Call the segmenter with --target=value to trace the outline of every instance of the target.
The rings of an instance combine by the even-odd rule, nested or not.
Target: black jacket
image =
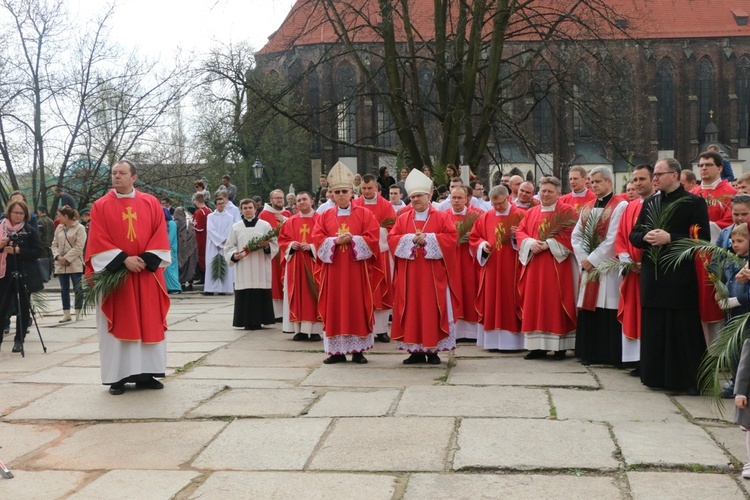
[[[38,232],[27,223],[18,233],[20,238],[14,243],[20,248],[20,252],[15,255],[7,254],[6,261],[6,273],[1,281],[10,281],[13,272],[19,271],[23,281],[26,285],[29,292],[35,292],[41,290],[43,286],[37,262],[42,253],[42,248]]]

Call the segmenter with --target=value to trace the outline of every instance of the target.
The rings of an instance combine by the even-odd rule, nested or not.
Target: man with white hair
[[[388,237],[388,242],[395,261],[394,286],[394,304],[391,336],[397,343],[397,348],[411,353],[403,364],[429,363],[440,364],[439,352],[453,350],[456,346],[454,317],[457,298],[449,281],[456,278],[455,272],[449,272],[449,267],[455,266],[455,254],[457,239],[457,231],[449,216],[431,206],[429,196],[432,185],[431,179],[417,169],[411,171],[405,183],[411,202],[412,209],[404,211],[398,218]]]
[[[379,224],[369,210],[352,203],[354,174],[342,163],[338,162],[330,171],[327,179],[329,187],[335,198],[336,206],[322,214],[315,225],[312,237],[314,248],[320,263],[319,308],[323,320],[324,348],[329,357],[323,363],[332,364],[347,361],[346,354],[352,354],[352,362],[359,364],[368,363],[363,353],[372,348],[374,343],[373,329],[374,317],[374,284],[383,279],[382,272],[376,265],[379,252]]]
[[[614,177],[612,171],[605,167],[601,166],[591,170],[589,174],[592,192],[597,196],[596,201],[585,204],[581,210],[580,217],[571,236],[572,245],[582,274],[577,300],[578,314],[576,337],[576,354],[584,365],[593,364],[605,364],[620,366],[622,358],[622,328],[617,318],[620,295],[621,276],[615,269],[604,272],[595,278],[589,278],[589,274],[606,261],[615,258],[615,241],[620,220],[628,205],[625,195],[616,195],[613,191]]]
[[[283,223],[292,215],[289,211],[284,209],[284,194],[281,189],[272,190],[269,196],[270,203],[266,203],[263,210],[257,217],[269,223],[274,230]],[[276,321],[281,323],[283,314],[283,271],[282,254],[278,252],[272,260],[272,296]]]

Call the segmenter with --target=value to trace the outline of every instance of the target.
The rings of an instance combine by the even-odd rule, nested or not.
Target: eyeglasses
[[[664,175],[671,174],[675,174],[678,172],[669,171],[665,171],[667,172],[654,172],[653,175],[654,178],[658,178]]]
[[[706,167],[716,166],[716,164],[712,162],[710,163],[701,163],[697,166],[699,166],[699,168]]]
[[[332,192],[336,195],[343,194],[348,194],[349,192],[349,190],[347,189],[342,189],[340,190],[335,190]]]
[[[20,215],[24,216],[26,215],[25,212],[21,211],[12,211],[11,214],[16,215]]]

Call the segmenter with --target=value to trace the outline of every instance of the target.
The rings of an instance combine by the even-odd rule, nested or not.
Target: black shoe
[[[639,367],[634,369],[629,372],[629,375],[635,377],[640,377],[640,369]]]
[[[192,283],[190,284],[186,287],[186,291],[194,291],[193,285]]]
[[[403,360],[403,364],[409,365],[412,364],[426,363],[426,358],[425,353],[412,353],[407,359]]]
[[[352,362],[355,363],[360,364],[364,364],[368,363],[368,361],[365,357],[363,353],[359,352],[360,353],[353,353],[352,356]]]
[[[323,361],[324,364],[333,364],[347,361],[346,356],[342,354],[338,354],[336,355],[332,355]]]
[[[691,396],[700,396],[700,392],[697,388],[693,387],[691,387],[686,390],[686,395]]]
[[[23,349],[22,342],[18,341],[15,341],[12,350],[13,353],[18,353],[22,352]]]
[[[584,366],[588,366],[592,363],[590,361],[585,359],[581,359],[580,363]]]
[[[458,338],[460,339],[456,339],[456,343],[463,343],[472,344],[476,344],[476,339],[466,338]]]
[[[503,352],[499,349],[488,349],[488,352],[493,353],[500,353]]]
[[[427,363],[433,365],[439,365],[441,362],[441,360],[437,353],[428,353],[427,356]]]
[[[124,384],[120,383],[118,384],[114,384],[110,385],[109,392],[112,395],[121,395],[125,392],[125,388]]]
[[[202,295],[207,296],[212,296],[215,294],[212,292],[202,292]]]
[[[524,359],[529,360],[545,358],[547,356],[547,352],[543,350],[530,350],[524,357]]]
[[[318,334],[311,334],[309,338],[310,341],[318,342],[322,340],[321,336]]]
[[[376,339],[380,342],[384,343],[388,343],[390,342],[390,338],[388,334],[386,333],[380,333],[382,334],[377,334]]]
[[[283,318],[279,317],[277,318],[275,318],[275,323],[281,323],[283,322]]]
[[[155,389],[153,390],[164,389],[164,384],[152,377],[148,380],[142,381],[136,381],[136,388],[143,389]]]
[[[304,341],[308,340],[308,335],[303,333],[298,333],[294,335],[292,339],[294,341]]]
[[[564,360],[566,357],[566,351],[564,350],[558,350],[560,351],[555,351],[553,358],[555,360]]]

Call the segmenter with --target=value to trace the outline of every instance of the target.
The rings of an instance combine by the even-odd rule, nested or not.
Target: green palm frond
[[[731,319],[721,330],[716,338],[708,348],[699,368],[698,375],[699,386],[703,395],[710,397],[718,410],[719,415],[723,415],[724,411],[721,394],[723,389],[721,385],[724,380],[733,374],[735,364],[739,358],[744,341],[747,336],[748,323],[750,319],[750,313],[745,313]]]
[[[318,288],[315,280],[313,274],[308,267],[307,263],[304,263],[305,277],[308,290],[317,303],[318,295]]]
[[[722,282],[721,278],[722,274],[721,270],[728,265],[734,265],[738,270],[746,265],[745,259],[738,256],[731,250],[716,246],[707,241],[685,238],[673,242],[668,251],[663,258],[663,263],[674,270],[678,268],[681,264],[691,259],[697,254],[703,254],[709,258],[711,263],[707,268],[707,274],[709,279],[716,289],[716,292],[720,300],[728,298],[729,293],[725,283]]]
[[[83,300],[82,307],[84,314],[93,313],[96,307],[98,298],[103,301],[113,292],[119,288],[127,277],[129,271],[124,265],[121,268],[114,272],[106,270],[100,271],[86,277],[83,281]]]
[[[254,237],[248,241],[248,243],[243,247],[247,254],[258,250],[261,248],[260,243],[265,242],[278,237],[283,223],[280,223],[277,227],[272,229],[263,235]]]
[[[611,211],[606,209],[594,213],[592,209],[584,209],[581,214],[581,235],[583,247],[583,251],[588,254],[592,253],[604,240],[606,236],[607,225]]]
[[[32,308],[34,312],[42,315],[49,314],[50,310],[46,295],[41,292],[33,292],[30,296],[30,301]]]
[[[222,282],[225,280],[228,273],[228,265],[222,253],[217,253],[214,257],[211,262],[211,275],[213,280],[216,281]]]
[[[583,284],[587,284],[593,281],[598,281],[603,273],[605,274],[615,269],[620,274],[624,275],[637,269],[639,263],[633,262],[624,262],[615,258],[611,258],[604,261],[589,272]]]
[[[578,221],[578,213],[574,210],[556,211],[553,215],[543,219],[539,225],[538,232],[538,241],[545,241],[549,239],[553,239],[567,229],[574,227]]]
[[[647,211],[644,224],[638,228],[646,232],[648,232],[656,229],[660,229],[668,232],[672,217],[681,204],[691,199],[686,196],[678,199],[668,204],[665,204],[662,197],[658,196],[646,208]],[[660,262],[661,253],[664,249],[664,245],[654,246],[649,245],[644,248],[644,252],[651,260],[654,264],[655,274],[655,279],[658,279],[658,266]]]
[[[481,214],[474,212],[470,212],[460,221],[456,222],[456,226],[458,237],[457,244],[461,244],[468,243],[470,234],[473,227],[475,223]]]

